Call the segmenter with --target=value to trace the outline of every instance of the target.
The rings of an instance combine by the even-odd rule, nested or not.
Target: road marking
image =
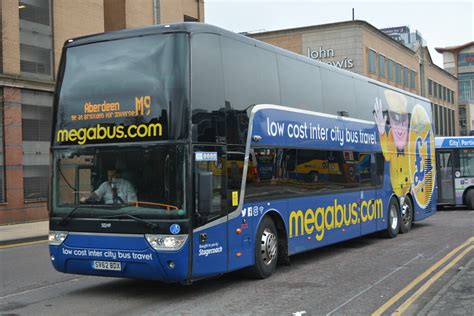
[[[435,282],[445,273],[450,269],[465,256],[469,252],[474,249],[474,245],[467,248],[448,264],[444,268],[439,271],[422,286],[409,298],[401,305],[397,309],[392,315],[400,315],[409,308],[412,303],[417,299]]]
[[[381,315],[389,308],[404,296],[408,292],[417,285],[435,270],[456,254],[459,250],[465,247],[474,241],[474,236],[473,236],[450,252],[444,257],[437,262],[416,278],[389,300],[375,311],[372,314],[372,316],[376,316]]]
[[[79,280],[80,278],[75,277],[69,279],[51,284],[43,286],[36,288],[25,290],[20,292],[14,293],[4,296],[0,297],[0,300],[2,300],[19,295],[28,293],[53,287],[59,285],[70,282],[75,282]]]
[[[0,245],[0,249],[4,249],[18,247],[22,246],[31,245],[42,243],[44,243],[48,241],[49,240],[39,240],[41,241],[36,241],[21,243],[14,244],[1,246]]]
[[[395,269],[391,272],[380,279],[376,282],[346,301],[345,302],[334,309],[327,314],[325,315],[327,316],[331,315],[338,310],[352,301],[356,298],[360,296],[377,285],[393,274],[403,269],[405,269],[405,266],[409,265],[409,264],[418,259],[423,257],[423,255],[422,254],[418,254],[418,255],[402,265]]]

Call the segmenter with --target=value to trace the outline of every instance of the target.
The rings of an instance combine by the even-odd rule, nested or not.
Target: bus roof
[[[474,148],[474,137],[470,136],[467,136],[463,137],[436,137],[435,140],[435,148],[440,149],[446,149],[467,148]]]
[[[325,63],[284,49],[241,34],[235,33],[210,24],[195,22],[184,22],[182,23],[162,24],[139,28],[127,29],[109,32],[94,34],[66,40],[63,48],[66,48],[93,43],[97,42],[110,41],[125,38],[151,35],[156,34],[179,33],[188,33],[192,34],[201,33],[206,33],[220,35],[229,38],[282,55],[338,73],[356,79],[364,81],[390,89],[429,103],[431,101],[423,97],[381,82],[358,74],[351,71],[332,66]]]

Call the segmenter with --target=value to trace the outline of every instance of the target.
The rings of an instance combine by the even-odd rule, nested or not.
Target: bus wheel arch
[[[400,233],[408,233],[411,229],[413,224],[414,218],[414,205],[412,196],[409,194],[407,194],[404,200],[403,204],[400,205],[400,215],[401,219],[400,224]]]
[[[276,226],[278,237],[278,264],[289,265],[288,246],[287,230],[285,225],[283,219],[280,214],[275,211],[270,211],[264,216],[270,216]]]

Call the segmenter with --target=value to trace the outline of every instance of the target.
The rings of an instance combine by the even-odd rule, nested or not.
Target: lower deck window
[[[247,176],[246,190],[245,192],[246,198],[270,198],[306,194],[323,194],[335,192],[342,192],[353,189],[374,187],[383,183],[383,157],[381,153],[366,153],[351,151],[338,151],[279,148],[255,148],[251,150],[252,159],[249,159],[248,169],[252,176]]]

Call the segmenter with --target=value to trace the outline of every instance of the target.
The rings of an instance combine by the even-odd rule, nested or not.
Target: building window
[[[433,95],[436,99],[438,96],[438,84],[435,82],[433,82],[433,87],[434,91]]]
[[[455,136],[455,111],[453,110],[451,110],[451,135],[454,136]]]
[[[454,91],[451,91],[451,103],[454,104],[455,104],[454,93]]]
[[[447,117],[448,123],[447,132],[447,136],[452,136],[451,132],[452,128],[452,111],[451,109],[447,109]]]
[[[376,73],[376,55],[375,51],[369,49],[368,54],[368,64],[369,68],[368,69],[369,73]]]
[[[379,76],[381,77],[385,77],[385,58],[384,56],[379,54],[378,56],[379,62]]]
[[[466,112],[466,108],[464,105],[460,105],[459,108],[459,119],[460,135],[463,136],[467,136]]]
[[[446,96],[447,92],[446,87],[443,86],[443,100],[446,101],[447,99],[447,94]]]
[[[442,99],[442,87],[444,87],[440,84],[438,84],[438,98],[441,99]]]
[[[451,103],[451,90],[449,89],[447,89],[447,97],[446,95],[447,99],[447,102],[450,103]]]
[[[436,135],[440,135],[439,124],[439,106],[436,104],[434,105],[435,109],[435,133]]]
[[[473,100],[474,98],[474,73],[469,73],[465,74],[459,74],[458,78],[459,82],[459,98],[460,102],[469,102]]]
[[[460,53],[458,59],[458,63],[459,67],[463,67],[474,66],[474,53]]]
[[[183,21],[186,22],[198,22],[200,21],[196,18],[186,15],[183,16]]]
[[[408,68],[404,67],[403,70],[403,76],[404,80],[403,81],[403,85],[407,87],[409,86],[409,72]]]
[[[428,94],[431,95],[433,94],[433,89],[432,85],[433,83],[431,79],[429,79],[428,82]]]
[[[397,63],[396,66],[396,83],[400,83],[401,85],[402,81],[402,73],[401,75],[402,69],[401,71],[402,67],[401,65]]]
[[[447,136],[448,134],[448,129],[447,120],[448,122],[447,115],[447,108],[445,107],[443,107],[443,118],[444,132],[444,136]]]
[[[415,89],[416,87],[416,80],[415,82],[416,75],[415,71],[411,70],[410,71],[410,87],[411,89]]]
[[[393,66],[394,62],[393,61],[389,59],[387,62],[387,76],[389,80],[393,80]]]
[[[23,145],[23,165],[24,187],[24,198],[26,202],[37,201],[43,201],[47,199],[49,175],[49,150],[51,134],[51,118],[53,98],[52,93],[29,90],[22,90],[21,94],[22,102],[22,123]]]
[[[24,8],[20,9],[20,68],[22,75],[42,79],[52,79],[53,73],[52,67],[53,61],[52,36],[51,17],[51,0],[29,0],[24,2],[20,1],[18,4]]]

